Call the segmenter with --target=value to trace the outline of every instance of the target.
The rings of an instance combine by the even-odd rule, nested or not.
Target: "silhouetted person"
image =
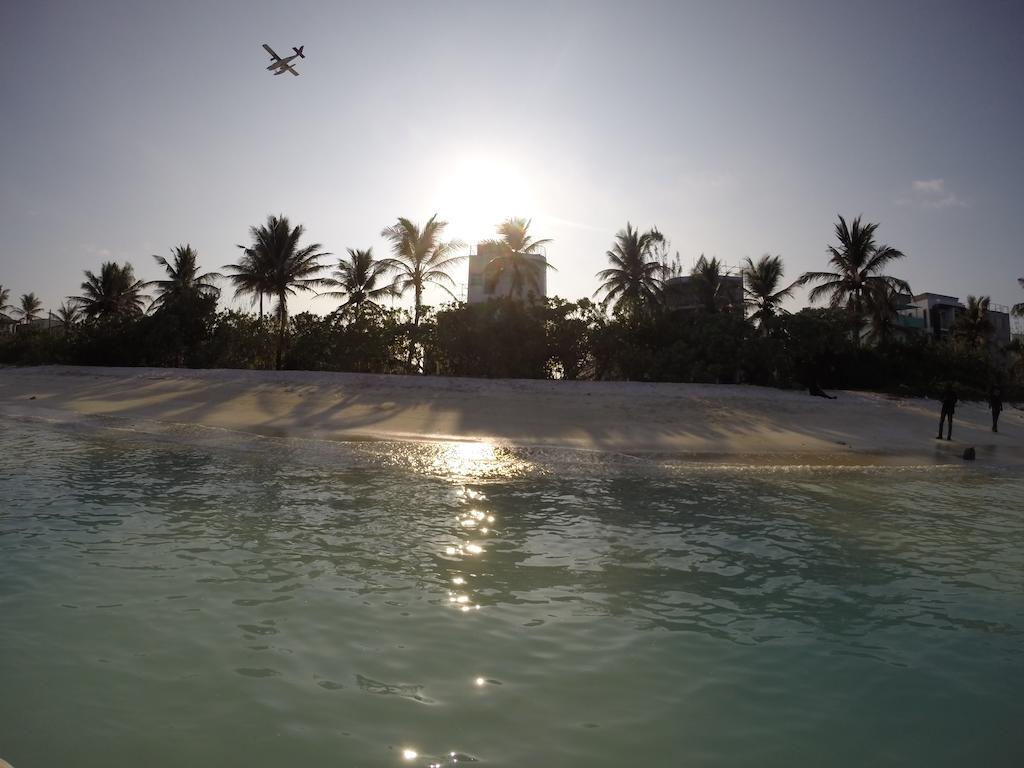
[[[952,428],[953,416],[958,399],[951,383],[947,383],[941,399],[941,411],[940,416],[939,431],[936,439],[942,439],[942,428],[944,420],[948,419],[946,440],[950,442]]]
[[[828,399],[838,399],[834,396],[831,396],[824,392],[816,382],[809,385],[809,395],[821,397]]]
[[[991,391],[989,398],[989,407],[992,413],[992,432],[998,432],[998,419],[1002,409],[1002,404],[1001,393],[998,387],[994,387]]]

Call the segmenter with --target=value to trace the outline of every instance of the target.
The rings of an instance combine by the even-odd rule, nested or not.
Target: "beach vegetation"
[[[208,338],[195,350],[192,363],[195,367],[208,368],[252,369],[270,369],[274,367],[274,357],[275,323],[272,317],[230,309],[217,313]]]
[[[83,314],[79,306],[74,302],[69,300],[62,303],[55,314],[55,316],[63,329],[65,336],[68,336],[79,324],[82,320]]]
[[[357,316],[354,312],[334,312],[324,317],[306,312],[295,316],[290,323],[290,340],[284,363],[285,369],[300,370],[329,370],[365,373],[402,373],[405,369],[404,353],[407,347],[407,332],[411,325],[408,313],[403,310],[380,307]]]
[[[422,226],[404,217],[399,217],[396,223],[383,229],[380,235],[391,243],[392,256],[387,262],[393,275],[393,289],[396,296],[403,296],[411,290],[413,294],[413,309],[412,326],[407,354],[407,369],[411,372],[416,369],[415,362],[418,352],[422,352],[421,335],[418,330],[425,313],[425,307],[423,302],[424,290],[429,286],[436,286],[452,299],[458,300],[452,290],[456,285],[448,271],[468,257],[458,252],[466,246],[459,240],[443,241],[442,236],[447,224],[434,215]]]
[[[954,339],[968,349],[978,349],[987,344],[990,337],[994,330],[994,326],[989,315],[990,298],[986,296],[977,297],[969,294],[964,310],[957,313],[951,329]]]
[[[493,293],[503,277],[507,275],[508,296],[521,296],[525,288],[529,295],[538,296],[541,292],[541,279],[544,269],[555,269],[544,257],[544,249],[552,241],[548,238],[534,240],[529,231],[530,219],[512,217],[498,224],[497,231],[499,238],[485,241],[485,244],[497,250],[498,254],[486,264],[484,276],[488,292]]]
[[[235,289],[233,298],[250,297],[250,306],[257,307],[260,319],[264,316],[264,297],[273,290],[270,284],[271,268],[264,252],[255,250],[245,245],[236,245],[242,252],[240,259],[234,263],[225,265],[221,268],[232,272],[224,276]]]
[[[172,249],[172,262],[159,255],[153,255],[154,259],[164,270],[168,279],[149,281],[145,287],[155,289],[155,296],[150,307],[150,311],[178,304],[192,304],[200,297],[205,296],[219,297],[220,291],[214,281],[224,278],[221,273],[214,272],[200,273],[198,263],[198,254],[189,244]]]
[[[325,316],[304,312],[289,318],[282,369],[394,373],[407,373],[410,344],[419,347],[421,372],[437,375],[459,376],[722,383],[746,383],[782,387],[864,388],[914,395],[934,393],[950,378],[966,396],[981,396],[994,381],[1017,381],[1021,355],[1009,349],[1006,367],[980,347],[895,335],[886,343],[870,346],[858,344],[859,319],[844,307],[809,308],[777,316],[771,333],[766,335],[751,320],[733,312],[683,312],[657,308],[634,317],[611,311],[607,306],[585,299],[573,302],[553,297],[528,303],[504,297],[481,304],[452,303],[435,310],[424,306],[418,324],[407,309],[382,307],[357,317],[355,312],[334,312]],[[236,310],[217,311],[209,296],[199,324],[190,328],[166,306],[148,314],[79,323],[62,332],[31,328],[0,337],[0,362],[25,364],[54,363],[265,369],[276,367],[277,317]]]
[[[883,270],[891,263],[906,256],[901,250],[876,242],[877,223],[862,223],[859,215],[850,224],[840,215],[835,226],[835,234],[839,246],[828,246],[829,264],[835,271],[809,271],[802,274],[796,284],[802,286],[817,283],[807,296],[811,302],[827,299],[831,307],[845,307],[859,317],[865,318],[874,296],[888,291],[910,295],[911,289],[905,280],[884,274]]]
[[[731,299],[726,287],[726,278],[728,271],[722,261],[715,257],[708,259],[701,253],[690,274],[701,311],[709,313],[715,313],[729,308]]]
[[[319,260],[328,255],[319,243],[299,246],[305,231],[301,224],[293,226],[284,215],[270,215],[264,225],[250,227],[251,246],[243,248],[243,257],[238,263],[224,267],[233,271],[227,278],[236,288],[236,293],[243,295],[268,294],[277,301],[274,310],[277,326],[274,356],[276,369],[282,368],[288,321],[288,298],[299,292],[313,292],[325,284],[320,274],[325,268]]]
[[[670,261],[668,240],[655,227],[643,232],[628,222],[616,235],[594,299],[570,301],[537,293],[545,239],[533,239],[528,219],[509,218],[499,225],[485,279],[511,286],[507,294],[476,305],[455,300],[452,270],[463,258],[462,243],[443,239],[447,224],[435,215],[421,225],[403,217],[382,231],[392,253],[378,260],[371,249],[347,249],[328,275],[321,245],[304,243],[305,230],[276,215],[250,230],[251,241],[223,275],[200,269],[198,252],[187,243],[172,249],[168,258],[153,256],[164,274],[148,283],[137,280],[130,263],[105,262],[96,273],[86,272],[81,294],[62,304],[52,324],[30,323],[43,309],[34,294],[26,294],[14,314],[28,321],[18,325],[5,316],[0,339],[0,363],[111,365],[314,370],[491,377],[755,384],[781,387],[874,389],[912,395],[933,394],[951,380],[966,397],[982,395],[995,383],[1008,389],[1024,384],[1024,354],[1018,341],[1001,351],[994,346],[988,298],[969,296],[947,340],[905,323],[909,285],[885,272],[903,253],[876,242],[876,225],[838,218],[835,246],[829,246],[831,272],[806,273],[788,286],[781,257],[768,254],[742,263],[744,312],[730,310],[737,282],[720,259],[701,256],[689,273],[693,293],[683,302],[667,300],[666,281],[685,275],[678,254]],[[338,306],[324,315],[307,312],[289,315],[289,298],[303,291],[338,300]],[[220,278],[260,311],[218,310]],[[827,306],[785,311],[796,286],[812,284],[811,299],[827,299]],[[434,307],[424,302],[430,286],[454,300]],[[389,300],[412,293],[411,307],[392,307]],[[274,299],[273,313],[263,314],[263,296]],[[11,291],[3,287],[0,300],[6,309]],[[156,294],[145,314],[146,289]],[[524,289],[534,294],[522,302]]]
[[[868,295],[866,305],[866,326],[861,336],[870,344],[877,345],[887,345],[895,339],[899,332],[898,317],[898,311],[904,297],[891,287],[883,285]]]
[[[431,348],[427,358],[433,362],[432,371],[439,374],[499,378],[548,378],[548,346],[545,331],[545,315],[537,302],[524,302],[511,298],[496,298],[487,302],[471,304],[458,303],[445,308],[437,313]]]
[[[29,324],[38,318],[42,310],[42,303],[38,296],[34,293],[30,292],[21,296],[19,304],[14,310],[14,314],[21,319],[22,323]]]
[[[756,324],[762,335],[769,335],[775,326],[776,317],[786,312],[782,307],[783,301],[791,297],[796,283],[781,287],[784,270],[781,256],[765,254],[755,262],[748,256],[741,270],[744,283],[744,300],[749,312],[748,318]]]
[[[386,262],[393,273],[393,288],[396,296],[403,296],[411,290],[413,294],[413,324],[418,325],[423,315],[423,297],[425,288],[431,285],[436,286],[449,295],[453,300],[458,299],[451,290],[456,285],[448,271],[467,257],[457,252],[466,246],[459,240],[445,241],[441,239],[448,222],[439,220],[436,213],[422,226],[400,216],[396,223],[383,229],[380,235],[391,243],[393,257]]]
[[[166,272],[166,279],[148,282],[146,287],[155,289],[155,297],[149,309],[156,319],[149,332],[151,355],[160,351],[167,364],[179,367],[186,365],[198,345],[210,335],[220,291],[215,282],[224,276],[216,272],[200,272],[197,252],[189,244],[173,249],[171,262],[157,254],[152,257]]]
[[[364,311],[368,309],[376,311],[381,309],[380,300],[396,295],[394,284],[385,282],[388,273],[393,267],[389,260],[376,260],[370,247],[364,250],[347,248],[347,256],[339,259],[331,275],[322,281],[324,287],[332,289],[318,294],[318,296],[341,299],[343,303],[334,311],[344,313],[351,310],[357,321],[361,319]]]
[[[617,233],[613,247],[605,254],[611,266],[595,274],[600,283],[594,297],[601,296],[602,304],[611,306],[616,313],[635,321],[654,310],[661,298],[666,269],[664,260],[659,257],[656,246],[664,241],[664,237],[655,227],[642,233],[628,222],[626,227]]]
[[[87,319],[95,321],[117,321],[140,315],[149,298],[143,293],[146,283],[135,278],[134,269],[130,263],[103,262],[98,274],[85,270],[85,280],[80,287],[82,295],[68,298],[78,305]]]
[[[592,377],[592,358],[588,341],[589,329],[589,318],[593,316],[598,307],[587,297],[574,303],[555,296],[540,305],[544,314],[545,334],[547,342],[547,373],[550,378],[572,380]]]

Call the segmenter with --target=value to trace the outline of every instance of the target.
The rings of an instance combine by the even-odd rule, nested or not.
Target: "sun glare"
[[[446,175],[442,177],[437,194],[437,209],[450,224],[448,235],[461,239],[472,245],[483,239],[494,237],[497,224],[507,218],[517,216],[530,218],[535,215],[534,207],[535,203],[527,176],[514,161],[495,154],[481,151],[462,154],[455,159]]]

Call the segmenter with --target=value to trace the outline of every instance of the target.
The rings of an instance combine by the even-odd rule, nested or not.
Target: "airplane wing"
[[[281,57],[277,54],[273,50],[268,44],[264,43],[262,46],[273,58],[276,61],[281,61]]]
[[[299,74],[291,65],[282,62],[277,68],[274,74],[276,76],[282,74],[287,71],[295,76],[299,76],[300,72]]]

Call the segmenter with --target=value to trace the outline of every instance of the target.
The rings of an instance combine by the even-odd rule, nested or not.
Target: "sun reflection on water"
[[[454,534],[460,539],[459,543],[447,545],[444,550],[447,558],[463,561],[468,565],[473,559],[485,555],[486,549],[479,538],[497,534],[493,527],[496,521],[495,516],[482,508],[486,502],[486,497],[483,493],[462,486],[456,493],[458,500],[468,508],[454,517]],[[463,613],[481,610],[481,604],[475,600],[470,582],[473,575],[470,571],[454,570],[449,577],[451,586],[447,594],[449,604]],[[473,531],[478,537],[474,540],[461,539],[466,531]]]
[[[505,478],[522,477],[538,469],[533,463],[524,459],[513,449],[487,441],[445,441],[426,445],[418,444],[415,452],[411,452],[405,458],[414,468],[427,474],[463,479],[478,478]]]
[[[450,586],[447,592],[447,604],[462,614],[481,611],[481,605],[474,595],[472,584],[475,567],[486,556],[485,537],[499,535],[495,528],[497,517],[486,509],[487,497],[481,492],[462,486],[456,492],[456,498],[464,510],[454,516],[452,534],[457,541],[444,547],[445,560],[450,562],[450,569],[446,579]],[[451,453],[445,454],[448,467],[458,466],[463,473],[470,463],[493,458],[493,446],[486,444],[462,444]],[[409,747],[402,752],[405,761],[415,761],[426,768],[445,768],[463,763],[478,762],[474,756],[452,751],[438,757],[422,755]],[[483,688],[490,683],[500,685],[498,681],[477,676],[472,679],[474,688]],[[475,540],[463,538],[471,532]]]

